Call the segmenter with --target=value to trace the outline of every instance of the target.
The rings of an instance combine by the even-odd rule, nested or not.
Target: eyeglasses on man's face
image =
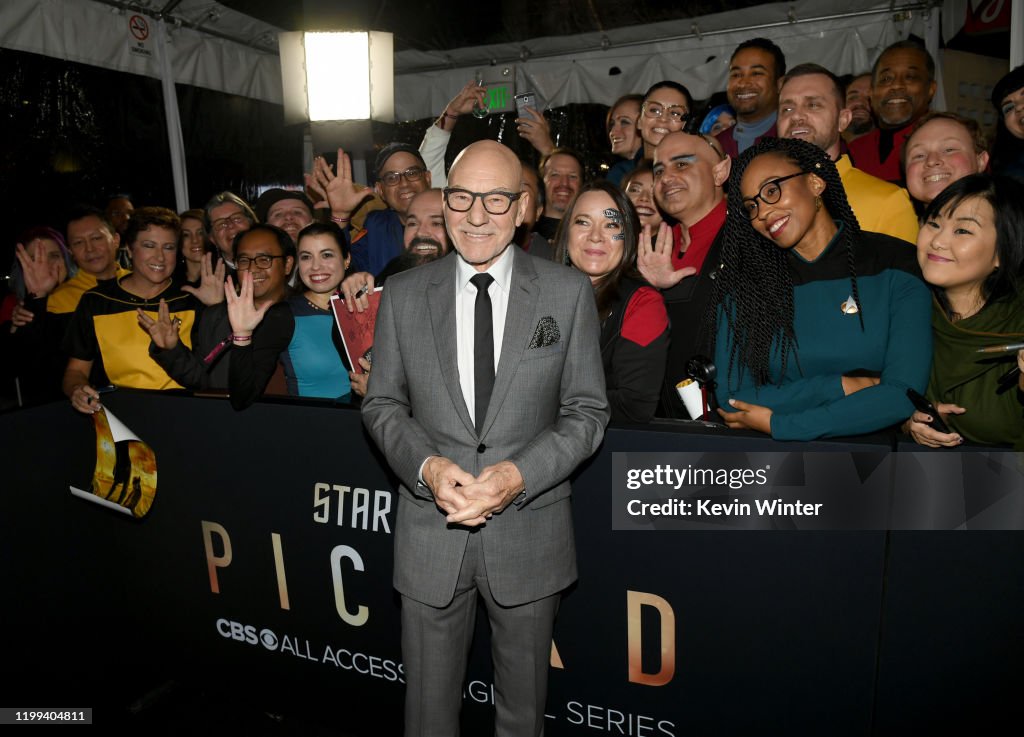
[[[480,199],[485,210],[492,215],[504,215],[510,210],[512,203],[520,198],[522,193],[517,193],[500,190],[494,190],[487,192],[481,193],[455,187],[450,187],[443,190],[445,202],[449,209],[456,212],[466,212],[471,209],[476,199]]]
[[[383,173],[380,177],[380,181],[387,186],[395,186],[404,178],[408,183],[419,181],[424,177],[426,170],[422,167],[411,167],[402,172],[392,171]]]
[[[269,269],[275,259],[282,259],[287,258],[283,255],[278,255],[274,256],[261,254],[253,257],[241,256],[236,259],[236,266],[238,271],[243,271],[248,270],[254,267],[263,270]]]
[[[243,213],[239,212],[227,217],[221,218],[212,223],[212,229],[217,232],[223,232],[227,230],[231,227],[240,227],[249,224],[249,219]]]
[[[757,201],[760,200],[766,204],[775,204],[781,199],[782,193],[782,183],[790,179],[810,173],[801,171],[789,175],[773,179],[763,184],[755,196],[742,199],[742,208],[748,219],[753,220],[758,216],[759,205]]]

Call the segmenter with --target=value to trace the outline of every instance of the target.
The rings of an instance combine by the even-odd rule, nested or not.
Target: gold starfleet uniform
[[[55,314],[65,314],[69,315],[74,312],[83,294],[99,285],[95,276],[80,269],[75,275],[58,286],[49,296],[46,303],[48,312]],[[118,267],[115,278],[121,278],[127,276],[130,272]]]
[[[161,298],[167,302],[172,319],[177,318],[181,321],[179,333],[182,343],[191,349],[192,331],[200,304],[196,298],[181,291],[178,283],[173,283],[153,298],[144,300],[121,287],[122,277],[102,284],[82,295],[64,340],[64,350],[70,357],[93,362],[91,381],[96,385],[112,384],[124,387],[161,390],[182,388],[149,355],[150,335],[138,325],[136,309],[141,308],[156,320]]]

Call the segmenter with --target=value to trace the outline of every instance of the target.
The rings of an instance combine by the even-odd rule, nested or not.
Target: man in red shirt
[[[658,416],[689,417],[674,387],[686,376],[686,363],[699,352],[698,331],[710,297],[711,275],[718,266],[719,245],[717,237],[725,221],[726,209],[724,185],[728,178],[732,161],[713,137],[676,132],[667,135],[657,147],[654,159],[655,197],[660,208],[679,223],[671,229],[663,224],[652,247],[648,233],[641,240],[637,265],[646,280],[662,291],[672,328],[665,381]]]
[[[907,40],[893,43],[881,53],[873,68],[871,99],[878,125],[875,130],[848,143],[851,160],[857,168],[882,179],[903,185],[903,177],[900,168],[901,153],[907,137],[916,122],[927,112],[936,91],[934,60],[926,49],[913,41]]]

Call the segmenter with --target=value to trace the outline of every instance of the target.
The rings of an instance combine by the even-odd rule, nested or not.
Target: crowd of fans
[[[963,442],[1024,446],[1024,351],[992,347],[1024,342],[1021,278],[1024,253],[1024,66],[1007,73],[992,90],[999,128],[992,147],[975,121],[930,108],[936,87],[934,61],[924,48],[909,40],[889,45],[866,72],[843,79],[813,62],[792,66],[774,42],[757,37],[738,45],[730,60],[728,87],[699,108],[684,83],[668,79],[617,100],[607,111],[607,134],[616,161],[604,179],[587,182],[581,154],[555,144],[543,112],[529,107],[515,124],[540,157],[538,168],[524,161],[522,191],[530,194],[514,243],[536,257],[558,261],[589,276],[602,329],[599,337],[613,421],[643,424],[656,417],[693,419],[677,390],[681,382],[717,375],[704,419],[789,440],[847,436],[900,427],[921,445],[953,446]],[[348,311],[365,311],[369,293],[393,274],[450,254],[445,212],[468,212],[480,222],[507,211],[520,192],[471,193],[448,187],[444,161],[452,130],[461,116],[484,104],[485,89],[472,80],[449,103],[418,147],[394,142],[382,148],[372,165],[373,188],[354,181],[349,157],[339,149],[336,167],[318,156],[301,192],[272,188],[251,205],[229,191],[179,215],[162,207],[134,207],[126,195],[111,197],[104,210],[81,207],[70,214],[63,233],[44,225],[28,228],[18,240],[8,295],[0,307],[7,374],[22,406],[66,396],[80,413],[96,413],[107,386],[227,392],[238,410],[267,392],[359,402],[373,376],[371,355],[350,366],[331,311],[331,295],[340,294]],[[935,411],[914,410],[907,389],[927,395]]]

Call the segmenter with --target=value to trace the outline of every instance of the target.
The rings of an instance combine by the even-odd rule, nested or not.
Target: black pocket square
[[[527,349],[533,349],[547,347],[560,341],[560,332],[557,323],[553,317],[547,316],[540,319],[538,323],[530,343]]]

